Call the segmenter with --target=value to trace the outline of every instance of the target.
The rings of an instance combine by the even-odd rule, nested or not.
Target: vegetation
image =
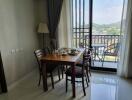
[[[101,25],[93,23],[93,34],[96,35],[120,35],[120,22],[116,22],[116,23],[109,24],[105,24]]]

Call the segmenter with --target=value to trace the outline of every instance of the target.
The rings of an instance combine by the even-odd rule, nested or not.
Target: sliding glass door
[[[118,56],[120,43],[120,31],[121,21],[123,5],[123,0],[93,0],[93,17],[92,34],[92,46],[95,50],[96,53],[94,57],[94,61],[93,66],[100,69],[115,70],[117,69],[118,60]]]
[[[72,0],[72,14],[73,32],[72,36],[73,38],[73,42],[72,40],[73,47],[77,47],[78,49],[79,45],[82,45],[87,49],[87,48],[91,48],[93,49],[93,53],[91,61],[91,65],[93,69],[105,70],[112,71],[116,71],[117,67],[119,49],[120,41],[120,31],[121,19],[123,4],[123,0]]]

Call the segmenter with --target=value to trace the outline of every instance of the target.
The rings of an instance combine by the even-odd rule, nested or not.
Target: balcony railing
[[[115,44],[116,47],[116,43],[119,43],[120,37],[120,35],[92,35],[92,42],[93,46],[95,44],[103,44],[108,47],[109,45],[114,44]],[[87,45],[89,45],[89,35],[85,35],[85,45],[84,43],[85,47]]]
[[[120,39],[120,35],[92,35],[92,44],[105,44],[105,46],[109,46],[110,44],[114,44],[119,43]],[[79,34],[78,34],[74,36],[73,34],[73,46],[75,47],[79,47],[79,43],[83,43],[85,47],[89,45],[89,35],[85,35],[83,39],[83,36],[79,36]]]
[[[117,43],[119,43],[120,39],[120,35],[92,35],[92,43],[93,47],[96,43],[96,45],[104,45],[104,49],[103,47],[99,49],[100,50],[96,53],[100,53],[97,55],[102,56],[100,52],[104,52],[103,51],[105,48],[106,47],[110,46],[112,43],[115,48],[116,48]],[[85,48],[89,47],[89,35],[84,35],[84,38],[80,37],[81,35],[79,37],[79,34],[75,34],[77,35],[73,36],[73,43],[75,47],[79,47],[79,44],[82,43],[83,44]],[[106,56],[108,57],[105,57],[104,61],[115,61],[115,58],[110,56]],[[95,60],[98,60],[98,58],[95,58]],[[113,50],[109,51],[112,52],[113,52]]]

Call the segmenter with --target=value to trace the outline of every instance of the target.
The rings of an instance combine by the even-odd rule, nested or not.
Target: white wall
[[[36,27],[39,21],[38,20],[39,18],[37,14],[38,14],[36,7],[38,2],[38,0],[0,0],[0,48],[2,55],[3,62],[7,84],[9,85],[11,84],[25,75],[33,70],[36,66],[36,60],[34,56],[33,51],[38,48],[38,36],[36,33]]]

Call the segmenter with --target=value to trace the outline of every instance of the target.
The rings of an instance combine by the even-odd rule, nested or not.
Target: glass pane
[[[73,43],[75,47],[79,47],[79,44],[82,43],[85,45],[84,42],[85,42],[84,38],[86,37],[84,36],[89,34],[89,0],[73,0],[73,12],[72,10],[73,14],[72,13],[73,17],[73,34],[74,32],[73,36],[74,40],[73,42],[75,43]]]
[[[122,12],[123,4],[123,0],[100,0],[102,1],[98,0],[93,0],[93,35],[120,35],[120,27]]]
[[[92,45],[94,49],[95,53],[95,58],[94,56],[95,61],[94,62],[94,66],[109,68],[117,68],[117,62],[118,56],[117,52],[116,52],[118,48],[117,45],[120,41],[120,33],[121,21],[123,5],[123,0],[93,0],[93,19],[92,36]],[[98,61],[102,60],[101,63]],[[103,65],[102,63],[103,61]],[[106,56],[103,56],[104,55]]]

